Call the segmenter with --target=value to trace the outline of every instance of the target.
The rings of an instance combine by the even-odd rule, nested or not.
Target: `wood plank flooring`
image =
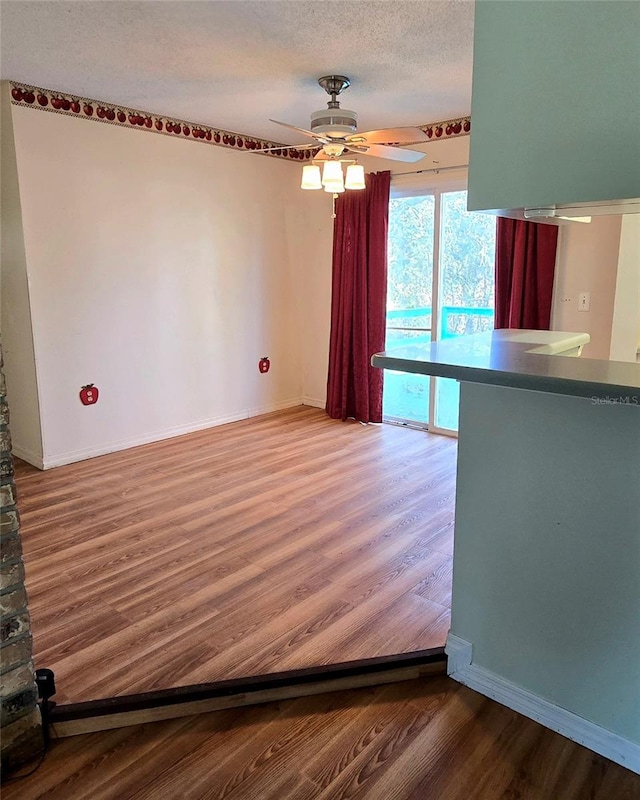
[[[3,800],[201,800],[410,800],[631,800],[640,797],[640,777],[443,676],[387,686],[342,692],[75,737],[54,742],[42,766],[32,777],[3,786]]]
[[[389,425],[373,426],[330,420],[322,411],[303,406],[42,472],[23,463],[16,465],[36,667],[49,667],[56,672],[59,702],[85,700],[443,646],[449,625],[456,447],[455,440]]]

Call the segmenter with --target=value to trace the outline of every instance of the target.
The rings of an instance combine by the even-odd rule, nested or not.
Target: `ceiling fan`
[[[331,96],[326,110],[312,112],[309,130],[275,120],[269,120],[313,139],[314,144],[290,145],[297,150],[321,150],[313,156],[315,161],[336,160],[346,154],[365,155],[406,162],[415,162],[423,158],[426,154],[417,150],[408,149],[408,145],[421,144],[428,141],[428,137],[420,127],[398,127],[357,133],[357,114],[353,111],[341,108],[337,98],[343,90],[350,86],[350,78],[338,75],[319,77],[318,84]],[[282,149],[279,145],[268,150]]]

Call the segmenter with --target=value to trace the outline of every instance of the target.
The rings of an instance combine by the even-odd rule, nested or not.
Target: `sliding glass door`
[[[435,224],[435,195],[399,198],[390,200],[388,248],[388,272],[386,349],[430,342],[432,329],[432,306]],[[430,398],[430,377],[387,371],[384,378],[383,415],[387,420],[426,426],[428,421]]]
[[[387,350],[445,339],[493,328],[494,311],[494,275],[495,217],[466,211],[467,194],[465,188],[453,186],[410,196],[391,197],[390,205],[389,230],[389,271],[387,305]],[[454,433],[458,426],[459,386],[453,380],[386,371],[385,377],[383,417],[388,421],[421,426],[437,431]]]

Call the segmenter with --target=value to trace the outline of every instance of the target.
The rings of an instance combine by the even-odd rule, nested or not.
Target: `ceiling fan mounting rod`
[[[328,109],[338,109],[340,106],[336,98],[342,91],[350,86],[350,79],[345,76],[335,75],[325,76],[318,79],[319,85],[330,95],[331,99],[328,104]]]

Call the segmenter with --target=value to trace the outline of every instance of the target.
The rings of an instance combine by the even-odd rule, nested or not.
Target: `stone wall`
[[[27,598],[24,583],[24,570],[19,525],[19,515],[16,504],[16,492],[9,426],[9,411],[6,399],[5,382],[0,351],[0,501],[1,507],[0,526],[0,602],[1,624],[0,649],[0,712],[2,769],[12,769],[28,761],[40,752],[43,746],[42,728],[32,663],[32,643]]]

